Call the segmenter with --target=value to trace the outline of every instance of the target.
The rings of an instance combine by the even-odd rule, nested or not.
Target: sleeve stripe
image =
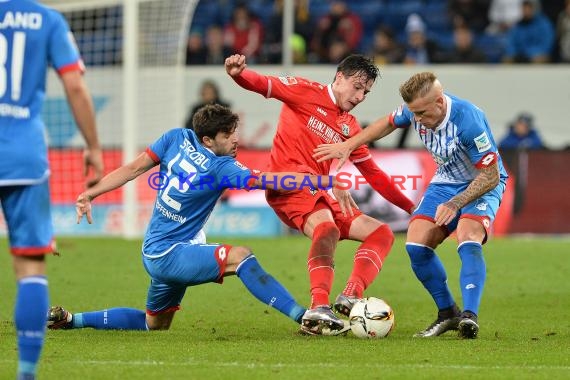
[[[66,65],[61,67],[57,70],[58,74],[61,75],[68,72],[75,71],[79,71],[82,73],[86,72],[85,71],[85,67],[82,61],[82,59],[71,64]]]
[[[151,158],[155,163],[160,163],[160,158],[149,148],[151,147],[147,147],[145,151]]]

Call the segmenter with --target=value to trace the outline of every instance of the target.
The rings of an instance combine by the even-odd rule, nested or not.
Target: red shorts
[[[359,210],[353,208],[354,215],[350,215],[344,216],[337,201],[326,191],[322,190],[312,191],[305,189],[298,191],[281,192],[270,190],[266,190],[266,200],[283,223],[290,227],[303,232],[304,225],[308,217],[313,213],[322,209],[329,209],[333,216],[334,221],[340,231],[340,239],[347,239],[349,236],[350,228],[353,221],[363,213]]]

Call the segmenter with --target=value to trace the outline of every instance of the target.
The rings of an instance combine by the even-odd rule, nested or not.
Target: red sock
[[[310,248],[308,260],[308,267],[311,290],[311,308],[322,305],[329,305],[329,297],[334,277],[334,252],[338,241],[340,237],[340,232],[336,225],[332,222],[325,222],[320,224],[314,229],[311,248]]]
[[[383,263],[393,244],[394,240],[394,236],[388,225],[385,224],[380,227],[371,233],[359,247],[355,254],[353,270],[345,288],[343,292],[344,295],[355,296],[358,298],[362,298],[364,290],[372,283],[382,268]]]

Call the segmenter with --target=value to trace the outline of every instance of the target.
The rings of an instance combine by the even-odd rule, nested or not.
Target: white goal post
[[[70,24],[87,67],[86,79],[96,103],[96,108],[102,109],[97,115],[98,126],[104,149],[114,148],[121,150],[123,163],[131,161],[145,146],[140,142],[149,140],[145,133],[147,125],[162,126],[164,131],[180,124],[180,119],[186,110],[183,84],[186,44],[191,19],[198,0],[44,0],[43,3],[62,12]],[[101,233],[119,234],[127,238],[139,237],[144,230],[148,213],[141,206],[139,190],[145,190],[142,177],[138,183],[129,183],[123,188],[121,205],[113,205],[113,210],[100,217],[115,219],[115,223],[103,219],[104,225],[97,230]],[[60,97],[61,93],[60,85],[51,72],[48,81],[48,96]],[[76,139],[70,144],[80,146],[82,140]],[[57,233],[59,217],[55,216],[55,221]],[[51,167],[65,167],[56,163]],[[63,108],[60,112],[70,112]]]

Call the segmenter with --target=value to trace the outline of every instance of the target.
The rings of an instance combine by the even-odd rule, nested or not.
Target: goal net
[[[104,151],[105,168],[108,172],[131,160],[163,132],[182,125],[186,108],[182,94],[186,40],[190,22],[197,0],[44,0],[43,2],[63,13],[70,25],[87,68],[85,79],[92,95],[96,110],[99,135]],[[52,69],[47,80],[47,94],[43,112],[48,132],[50,146],[51,184],[54,226],[57,234],[113,234],[128,237],[141,236],[150,214],[155,193],[147,181],[150,172],[122,188],[101,196],[94,201],[94,226],[83,223],[78,226],[75,222],[74,204],[77,196],[85,188],[82,170],[82,148],[84,144],[68,107],[62,86]]]

